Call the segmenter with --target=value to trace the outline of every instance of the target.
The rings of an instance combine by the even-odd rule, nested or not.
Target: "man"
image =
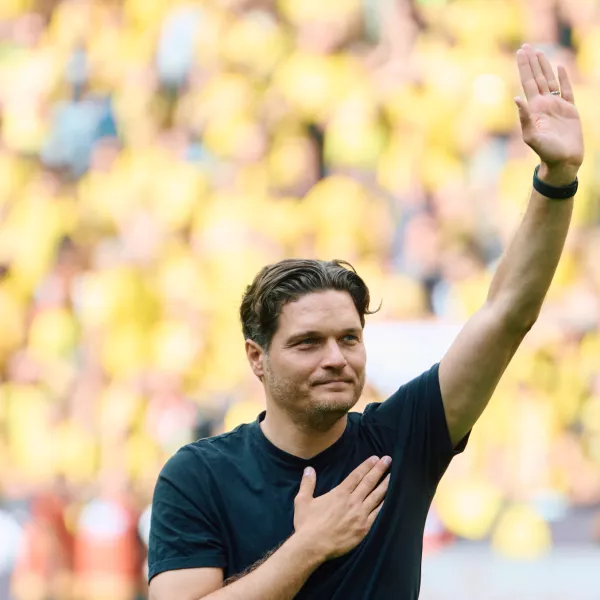
[[[360,397],[365,377],[364,316],[369,313],[369,291],[358,275],[338,261],[289,260],[264,268],[247,290],[240,308],[249,364],[265,388],[267,410],[254,422],[226,434],[187,445],[171,458],[160,475],[153,500],[149,557],[150,596],[152,600],[285,600],[293,598],[317,600],[405,600],[418,598],[424,523],[435,490],[453,455],[463,450],[469,432],[484,409],[516,349],[535,322],[559,260],[568,229],[583,151],[582,131],[567,73],[559,67],[557,80],[546,57],[525,44],[516,54],[526,101],[516,98],[524,140],[541,158],[527,212],[496,273],[484,306],[471,318],[439,364],[401,388],[385,402],[368,405],[363,414],[348,413]]]

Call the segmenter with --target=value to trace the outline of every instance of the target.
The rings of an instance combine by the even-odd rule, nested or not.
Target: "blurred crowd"
[[[497,551],[512,557],[536,557],[558,542],[555,524],[572,514],[588,514],[580,539],[600,543],[600,143],[600,4],[591,0],[1,0],[0,15],[0,599],[35,600],[131,600],[144,597],[148,508],[157,474],[167,458],[185,443],[252,421],[263,408],[261,389],[246,364],[237,310],[243,289],[262,266],[288,256],[347,259],[356,267],[383,308],[370,321],[463,321],[482,304],[495,266],[524,212],[536,157],[522,142],[513,98],[520,93],[514,52],[526,40],[568,68],[584,124],[586,151],[571,233],[542,315],[515,358],[463,456],[455,461],[440,487],[426,532],[428,551],[458,539],[488,540]],[[383,399],[371,382],[361,403]]]

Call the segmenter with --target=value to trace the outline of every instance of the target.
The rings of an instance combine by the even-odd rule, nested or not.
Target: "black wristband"
[[[540,180],[538,176],[540,165],[539,165],[534,169],[533,184],[534,189],[542,195],[548,198],[558,200],[564,200],[572,197],[576,194],[578,187],[578,177],[569,185],[557,187],[558,186],[552,186]]]

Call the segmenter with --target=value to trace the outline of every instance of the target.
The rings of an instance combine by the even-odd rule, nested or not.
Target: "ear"
[[[264,375],[264,365],[265,353],[262,347],[252,340],[248,339],[245,342],[245,349],[249,364],[254,374],[261,380]]]

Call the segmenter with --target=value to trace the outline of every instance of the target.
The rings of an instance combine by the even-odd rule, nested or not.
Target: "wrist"
[[[538,173],[538,177],[542,182],[555,187],[561,187],[569,185],[574,182],[578,174],[579,166],[564,164],[550,166],[543,162],[541,162]]]
[[[311,568],[315,569],[323,563],[327,561],[328,557],[328,552],[322,542],[318,542],[306,535],[300,532],[296,532],[286,542],[301,561]]]

